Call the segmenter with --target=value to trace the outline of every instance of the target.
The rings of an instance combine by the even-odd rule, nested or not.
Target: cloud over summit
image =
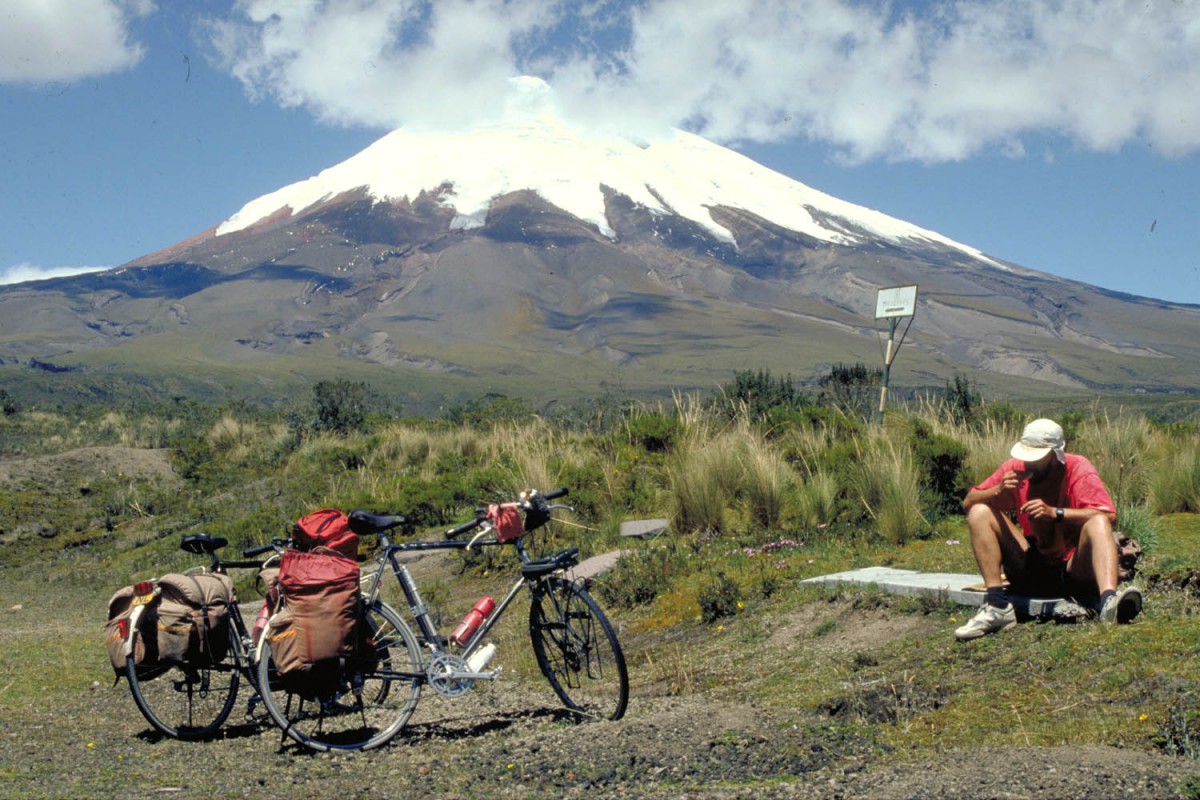
[[[211,57],[255,99],[304,109],[329,124],[378,128],[460,126],[502,117],[513,76],[534,75],[552,84],[564,115],[625,129],[679,126],[721,143],[810,140],[823,142],[848,163],[877,160],[958,161],[989,152],[1020,156],[1035,136],[1084,150],[1113,151],[1135,142],[1172,158],[1200,149],[1200,7],[1171,0],[777,0],[436,0],[336,0],[280,3],[275,0],[234,0],[229,10],[196,23]],[[0,37],[0,81],[12,83],[69,80],[127,69],[143,55],[134,23],[155,10],[151,0],[12,0]]]

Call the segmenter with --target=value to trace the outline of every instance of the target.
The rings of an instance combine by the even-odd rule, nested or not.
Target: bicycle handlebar
[[[248,547],[243,550],[243,556],[250,558],[274,550],[278,551],[282,544],[278,539],[273,542],[255,547]]]
[[[448,538],[455,538],[480,526],[486,520],[486,516],[477,516],[475,519],[459,525],[446,531],[444,535]],[[486,509],[483,509],[484,513],[486,513]]]
[[[527,531],[544,523],[548,518],[546,501],[565,496],[569,493],[569,488],[564,486],[542,493],[532,489],[522,492],[519,501],[510,505],[516,505],[529,513],[536,509],[545,515],[537,525],[525,528]],[[444,535],[450,540],[481,526],[487,520],[488,507],[478,507],[476,511],[476,518],[447,530]]]

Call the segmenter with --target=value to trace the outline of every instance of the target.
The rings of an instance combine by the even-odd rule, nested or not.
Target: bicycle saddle
[[[193,554],[207,554],[212,553],[228,544],[228,540],[224,537],[216,537],[204,534],[185,535],[181,540],[180,549]]]
[[[354,510],[349,515],[349,525],[352,531],[360,535],[374,534],[400,526],[406,526],[409,521],[404,514],[392,515],[373,514],[364,510]]]

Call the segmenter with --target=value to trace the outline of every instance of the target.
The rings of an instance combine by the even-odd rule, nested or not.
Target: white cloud
[[[128,26],[133,18],[149,14],[154,8],[153,0],[5,0],[0,10],[0,83],[68,82],[87,77],[103,75],[127,69],[142,59],[143,46],[130,40]]]
[[[23,262],[0,270],[0,285],[6,285],[53,278],[66,277],[109,269],[112,267],[102,266],[40,267],[27,262]]]
[[[1161,0],[952,0],[912,3],[853,0],[571,0],[329,0],[323,3],[240,0],[236,13],[208,25],[222,63],[257,97],[308,109],[326,121],[384,127],[477,123],[502,114],[510,76],[533,73],[555,86],[561,107],[578,117],[624,126],[677,125],[721,142],[774,141],[800,137],[828,141],[848,160],[911,159],[931,162],[964,159],[989,149],[1020,155],[1029,136],[1049,134],[1090,150],[1112,150],[1139,139],[1170,156],[1184,155],[1200,147],[1200,12],[1195,3]]]

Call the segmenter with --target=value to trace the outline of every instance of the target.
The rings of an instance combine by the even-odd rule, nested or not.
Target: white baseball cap
[[[1011,454],[1014,458],[1027,462],[1035,462],[1040,460],[1053,450],[1059,461],[1065,463],[1065,444],[1061,426],[1049,419],[1036,419],[1026,426],[1020,439],[1011,449]]]

